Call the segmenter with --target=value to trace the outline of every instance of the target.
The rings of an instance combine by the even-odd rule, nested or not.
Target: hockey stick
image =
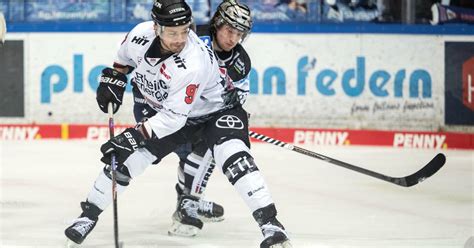
[[[410,187],[419,183],[436,173],[446,162],[446,156],[442,153],[437,154],[431,161],[418,171],[410,175],[403,177],[392,177],[385,175],[366,169],[332,158],[307,150],[306,149],[289,144],[282,141],[276,140],[267,136],[253,132],[254,131],[249,131],[249,136],[265,142],[291,150],[311,157],[326,161],[326,162],[340,166],[375,178],[401,186],[406,187]]]
[[[117,194],[116,167],[117,169],[116,158],[115,153],[111,153],[111,159],[112,181],[112,189],[113,205],[113,209],[114,231],[114,236],[115,248],[123,248],[123,243],[119,242],[118,221],[117,198]],[[109,131],[110,139],[111,139],[115,136],[114,133],[114,124],[113,107],[113,103],[109,103],[108,107],[109,121]]]

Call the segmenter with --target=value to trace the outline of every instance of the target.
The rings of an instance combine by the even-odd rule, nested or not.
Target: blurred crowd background
[[[377,23],[426,24],[438,25],[448,23],[474,23],[474,0],[469,0],[240,0],[250,6],[254,19],[257,23],[278,23],[282,22],[309,23],[358,23],[362,22]],[[79,21],[123,23],[135,23],[150,19],[150,11],[153,0],[0,0],[0,11],[5,15],[7,22],[14,23],[36,22]],[[207,22],[221,0],[187,0],[194,12],[194,16],[197,23]]]

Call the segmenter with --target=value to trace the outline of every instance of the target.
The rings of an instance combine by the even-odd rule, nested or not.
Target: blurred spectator
[[[144,21],[151,20],[150,11],[151,7],[153,3],[153,0],[126,0],[126,10],[127,14],[126,14],[128,22],[136,23]],[[194,20],[197,24],[201,24],[209,22],[210,18],[210,10],[211,0],[185,0],[191,8],[193,12],[193,16]]]
[[[70,0],[66,1],[62,0],[37,0],[31,1],[25,1],[24,5],[25,11],[25,18],[29,21],[56,21],[60,20],[67,21],[106,21],[110,19],[110,2],[98,0]]]
[[[298,12],[305,14],[307,13],[308,9],[307,5],[306,0],[280,0],[279,3],[276,4],[275,7],[286,5],[287,8],[293,11]]]
[[[474,9],[474,1],[472,0],[450,0],[452,1],[448,1],[450,6],[455,6],[459,7],[466,8]]]
[[[310,1],[319,5],[318,0],[264,0],[260,1],[252,0],[243,1],[241,2],[246,2],[252,11],[252,15],[255,21],[265,21],[263,22],[272,21],[270,22],[279,21],[289,22],[296,21],[304,21],[313,20],[314,16],[320,14],[309,8]]]
[[[381,8],[381,13],[378,19],[379,21],[384,22],[400,22],[401,20],[401,5],[400,0],[380,0],[380,1],[383,6],[383,8]]]
[[[408,13],[403,13],[403,4],[408,5],[412,0],[379,0],[384,7],[380,16],[379,21],[384,22],[403,23],[403,17],[408,15]],[[414,14],[413,18],[415,23],[427,23],[431,18],[431,6],[435,3],[442,1],[440,0],[415,0],[414,5],[410,5],[416,9],[409,12]]]
[[[432,18],[431,7],[436,3],[438,3],[442,0],[418,0],[416,1],[415,10],[415,23],[420,23],[424,24],[429,23],[429,22]]]
[[[0,13],[4,15],[5,19],[8,20],[8,7],[7,3],[1,2],[0,0]]]
[[[325,0],[325,5],[323,8],[323,20],[329,22],[349,22],[372,21],[376,21],[380,15],[380,12],[374,0]]]
[[[465,23],[474,24],[474,9],[472,5],[468,3],[462,1],[458,1],[457,5],[445,5],[438,3],[434,4],[431,9],[432,13],[432,17],[431,24],[435,25],[447,23]]]
[[[414,8],[415,6],[414,15],[415,23],[429,23],[433,18],[432,6],[435,4],[439,4],[442,3],[453,7],[474,8],[474,0],[415,0]],[[381,15],[378,21],[387,22],[403,22],[403,17],[405,13],[402,12],[402,4],[406,3],[413,0],[380,0],[378,1],[383,7],[381,10]]]
[[[248,5],[252,10],[253,19],[257,22],[334,22],[338,23],[345,22],[377,22],[400,23],[430,23],[435,15],[439,23],[458,22],[471,22],[471,11],[474,7],[474,0],[240,0]],[[121,22],[136,23],[150,19],[149,9],[154,0],[20,0],[0,0],[0,10],[10,22],[31,21],[35,22],[76,21],[110,22],[117,23]],[[193,10],[194,19],[198,24],[208,22],[210,16],[214,13],[209,13],[223,0],[186,0]],[[113,5],[120,2],[124,4]]]

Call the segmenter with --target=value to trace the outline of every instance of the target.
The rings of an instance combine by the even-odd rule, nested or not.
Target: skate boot
[[[98,220],[98,216],[102,211],[95,205],[88,202],[81,202],[81,206],[83,213],[74,221],[72,225],[65,230],[65,234],[69,240],[77,244],[81,244],[92,230],[95,226]]]
[[[289,240],[286,232],[282,224],[275,218],[274,219],[270,221],[266,224],[260,226],[264,239],[260,244],[260,248],[291,248],[292,246]]]
[[[224,210],[222,206],[214,202],[206,201],[202,199],[199,200],[198,216],[201,221],[206,222],[219,222],[224,220]]]
[[[203,199],[199,199],[198,218],[203,222],[219,222],[224,220],[224,210],[222,205],[221,207],[221,205],[211,201],[207,201]],[[177,183],[175,187],[177,192],[178,197],[178,201],[179,201],[179,197],[185,193],[183,191]]]
[[[253,216],[259,225],[261,229],[264,239],[260,244],[260,248],[291,248],[292,246],[289,239],[287,234],[283,226],[276,218],[277,212],[274,204],[270,204],[253,212]]]
[[[176,235],[177,236],[192,237],[196,235],[201,230],[203,226],[203,222],[198,218],[198,213],[199,203],[197,198],[189,195],[181,195],[177,205],[177,208],[172,217],[173,223],[171,227],[168,231],[168,234],[172,236]]]

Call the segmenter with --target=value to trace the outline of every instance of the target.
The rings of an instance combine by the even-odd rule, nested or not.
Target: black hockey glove
[[[139,131],[134,128],[127,128],[125,131],[103,144],[100,149],[103,155],[101,161],[107,164],[111,165],[111,154],[115,152],[116,160],[117,164],[123,164],[132,153],[137,149],[145,146],[145,139]]]
[[[122,103],[123,96],[125,89],[127,81],[126,75],[118,71],[111,68],[104,68],[102,72],[96,94],[96,99],[100,109],[105,113],[108,113],[108,104],[113,102],[114,109],[114,113],[116,113]]]

